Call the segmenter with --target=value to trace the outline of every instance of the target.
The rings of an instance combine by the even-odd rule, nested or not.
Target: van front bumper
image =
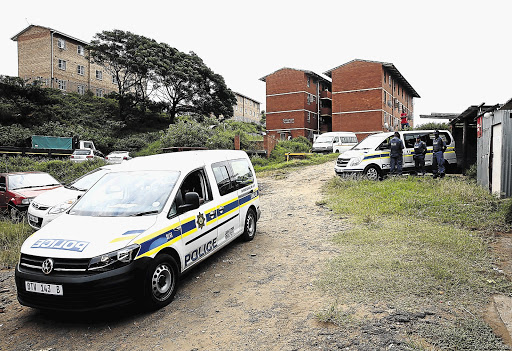
[[[362,173],[363,171],[362,169],[358,169],[352,168],[343,167],[335,166],[334,169],[335,173],[340,176],[345,175]]]
[[[47,310],[82,312],[104,309],[116,306],[128,305],[137,301],[143,295],[143,284],[149,258],[143,258],[134,261],[125,266],[102,273],[60,273],[56,272],[46,275],[41,271],[16,265],[15,276],[18,300],[22,305]],[[63,295],[51,295],[26,291],[26,281],[38,283],[53,284],[62,286]]]

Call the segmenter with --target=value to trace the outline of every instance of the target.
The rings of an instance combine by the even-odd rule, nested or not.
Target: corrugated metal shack
[[[463,112],[451,120],[450,123],[452,127],[452,134],[454,138],[457,160],[457,168],[464,173],[469,168],[474,164],[477,163],[477,116],[486,112],[490,109],[494,109],[494,106],[488,106],[484,104],[470,106]]]
[[[512,99],[502,106],[498,105],[489,110],[479,114],[476,119],[477,125],[477,183],[491,191],[500,197],[508,197],[512,196],[512,121],[511,117],[512,109]]]

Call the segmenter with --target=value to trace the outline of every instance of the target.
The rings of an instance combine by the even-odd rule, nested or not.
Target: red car
[[[32,199],[43,192],[62,186],[59,182],[49,174],[42,172],[14,172],[10,173],[0,173],[0,209],[7,211],[10,217],[13,221],[19,221],[26,212]]]

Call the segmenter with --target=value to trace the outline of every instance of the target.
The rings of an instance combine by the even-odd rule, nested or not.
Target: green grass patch
[[[279,159],[271,160],[259,157],[251,158],[255,171],[260,174],[264,174],[271,173],[274,171],[284,170],[304,167],[304,166],[321,164],[326,162],[330,162],[336,160],[339,155],[334,153],[332,154],[318,154],[308,155],[303,159],[291,159],[287,162],[285,158]]]
[[[487,246],[494,230],[511,230],[506,218],[510,208],[510,201],[497,199],[474,183],[462,177],[455,176],[436,181],[430,178],[413,176],[388,179],[380,182],[362,180],[334,178],[326,185],[326,203],[338,216],[348,217],[352,228],[336,235],[333,240],[341,254],[331,260],[317,282],[318,286],[332,298],[328,308],[317,315],[319,320],[355,327],[364,321],[356,311],[373,306],[387,306],[399,311],[415,312],[429,310],[447,313],[445,333],[431,334],[432,328],[441,328],[438,324],[418,330],[420,338],[425,338],[429,344],[452,350],[503,349],[500,339],[484,337],[478,334],[485,323],[480,321],[477,329],[475,322],[459,317],[469,315],[478,316],[492,294],[498,293],[512,295],[512,283],[495,269],[495,259]],[[488,348],[490,342],[497,347]]]
[[[33,231],[27,223],[23,222],[15,224],[6,219],[0,219],[0,269],[11,268],[18,262],[20,253],[21,246],[27,237],[31,235]]]

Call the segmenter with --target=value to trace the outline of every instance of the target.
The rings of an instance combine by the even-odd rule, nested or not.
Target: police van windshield
[[[130,172],[109,173],[99,180],[76,204],[68,213],[72,215],[102,217],[116,217],[139,216],[156,214],[161,212],[178,179],[180,173],[176,171],[136,171]]]
[[[334,138],[334,136],[319,136],[315,141],[315,143],[332,143]]]
[[[364,139],[358,144],[353,147],[352,150],[363,150],[374,149],[382,143],[383,139],[384,139],[382,134],[375,134],[369,136]]]

